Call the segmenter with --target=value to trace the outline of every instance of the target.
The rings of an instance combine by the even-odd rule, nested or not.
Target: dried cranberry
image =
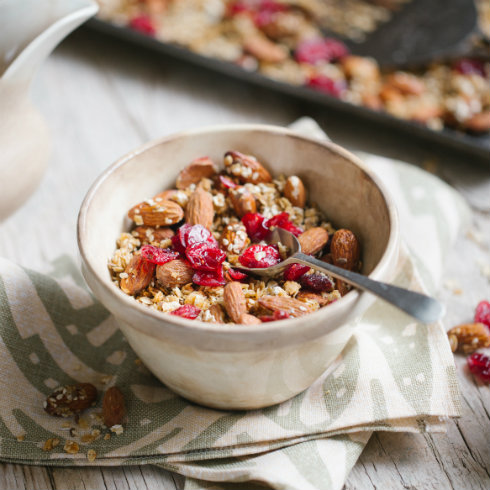
[[[185,224],[180,227],[178,233],[180,241],[183,247],[186,248],[194,244],[206,242],[216,247],[219,245],[216,240],[208,229],[203,226],[198,224],[194,225]]]
[[[230,268],[227,272],[226,274],[232,282],[233,281],[241,281],[249,277],[248,276],[248,275],[238,270]]]
[[[196,271],[193,276],[193,282],[198,285],[210,287],[216,287],[224,285],[226,282],[224,278],[223,273],[222,267],[219,267],[217,270],[209,272],[203,271]]]
[[[314,89],[325,93],[335,97],[339,97],[345,89],[345,82],[341,81],[335,81],[329,77],[322,75],[314,75],[309,78],[307,83],[309,87]]]
[[[462,58],[454,63],[453,68],[461,74],[466,75],[475,74],[484,77],[486,76],[484,63],[482,60],[466,58]]]
[[[289,219],[289,214],[286,212],[282,212],[265,221],[265,226],[269,228],[273,227],[273,226],[277,227],[282,228],[292,233],[296,236],[299,236],[303,231],[302,229],[294,225]]]
[[[486,326],[490,328],[490,302],[486,301],[481,301],[477,306],[475,313],[475,317],[473,321],[485,324]]]
[[[304,63],[315,64],[321,61],[325,61],[328,62],[337,60],[348,54],[348,49],[344,43],[332,38],[325,38],[323,39],[311,39],[301,42],[297,47],[295,51],[295,58],[300,63]]]
[[[272,266],[281,261],[280,256],[276,247],[272,245],[252,245],[243,252],[239,259],[240,262],[243,266],[251,268],[264,268]]]
[[[186,304],[171,312],[172,315],[174,315],[189,319],[194,319],[198,317],[201,311],[201,309],[196,307],[195,306]]]
[[[282,12],[287,10],[287,6],[279,3],[273,0],[262,0],[258,5],[256,11],[253,16],[254,23],[259,28],[267,25],[274,21],[278,12]]]
[[[268,230],[264,225],[265,218],[258,213],[246,213],[242,218],[242,222],[246,229],[248,235],[252,241],[258,241],[262,240],[267,236]]]
[[[178,234],[177,234],[171,237],[171,239],[174,250],[182,256],[185,257],[185,248],[182,244],[180,238]]]
[[[242,13],[251,11],[250,10],[250,5],[247,5],[247,3],[239,0],[228,4],[227,13],[228,16],[233,16]]]
[[[237,187],[237,185],[234,181],[227,177],[222,175],[219,176],[219,177],[221,184],[224,188],[233,189]]]
[[[295,281],[297,280],[307,272],[309,271],[310,267],[308,266],[303,265],[299,264],[291,264],[284,272],[284,279],[288,280],[289,281]]]
[[[469,370],[480,378],[487,383],[490,383],[490,358],[484,354],[479,352],[473,354],[467,358],[467,362]]]
[[[180,255],[176,252],[168,249],[163,249],[155,246],[149,245],[144,245],[141,249],[141,256],[147,261],[158,265],[162,265],[172,260],[176,259]]]
[[[134,17],[130,20],[129,25],[130,28],[137,31],[151,36],[155,35],[156,31],[155,27],[150,17],[146,15],[141,15]]]
[[[198,270],[205,271],[214,271],[219,268],[226,258],[226,253],[213,244],[204,242],[202,243],[196,243],[186,248],[186,255],[192,267]]]
[[[273,315],[268,315],[260,316],[259,319],[263,322],[268,322],[282,320],[290,318],[290,314],[285,311],[281,310],[277,310],[275,311],[274,311]]]
[[[314,273],[312,274],[307,274],[300,277],[299,280],[300,284],[307,289],[316,292],[323,292],[325,291],[330,292],[334,289],[334,284],[332,280],[326,276],[320,274]]]

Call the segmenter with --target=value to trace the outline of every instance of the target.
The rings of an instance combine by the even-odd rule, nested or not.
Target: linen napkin
[[[200,407],[175,395],[157,380],[137,358],[123,337],[112,317],[87,290],[74,262],[66,256],[52,263],[52,270],[45,274],[22,268],[7,260],[0,259],[0,454],[1,461],[46,465],[111,465],[156,464],[186,476],[185,489],[254,489],[257,482],[277,489],[304,490],[339,490],[374,430],[422,432],[445,430],[445,418],[459,415],[458,391],[453,360],[445,333],[440,324],[423,325],[379,300],[366,312],[344,351],[328,370],[305,392],[277,406],[248,412],[227,412]],[[462,200],[452,189],[435,177],[411,166],[374,156],[362,155],[363,160],[377,172],[393,192],[399,208],[404,243],[394,283],[412,289],[433,292],[440,280],[444,256],[469,214]],[[43,402],[56,386],[90,381],[101,391],[112,385],[120,387],[125,395],[128,419],[122,431],[111,432],[101,425],[100,404],[84,413],[79,422],[51,417],[43,411]],[[296,124],[295,130],[320,131],[313,120],[303,119]],[[50,451],[44,444],[49,440],[56,442]],[[67,441],[77,442],[72,451]]]

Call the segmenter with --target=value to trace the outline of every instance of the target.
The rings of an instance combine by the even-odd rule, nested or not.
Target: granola
[[[134,213],[130,211],[135,226],[132,231],[120,233],[115,251],[107,264],[114,284],[137,301],[157,311],[212,323],[251,324],[300,316],[328,305],[349,291],[349,286],[324,274],[298,264],[290,265],[281,276],[273,279],[248,276],[240,267],[265,267],[286,259],[287,251],[283,244],[269,245],[264,241],[269,229],[276,227],[284,228],[297,236],[304,252],[351,270],[360,270],[360,246],[354,234],[347,229],[335,230],[318,207],[308,203],[306,187],[298,176],[279,176],[275,179],[255,157],[235,151],[225,153],[223,171],[212,162],[213,174],[207,171],[196,176],[196,162],[203,162],[202,158],[195,160],[182,170],[176,182],[181,183],[179,191],[167,190],[163,192],[168,199],[153,198],[146,201],[155,203],[154,212],[162,214],[168,205],[179,202],[185,219],[169,226],[155,226],[136,222]],[[237,205],[244,196],[249,206]],[[168,238],[160,239],[162,232]],[[150,215],[147,222],[154,223]]]

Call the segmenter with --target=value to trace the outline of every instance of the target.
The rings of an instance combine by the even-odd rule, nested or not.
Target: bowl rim
[[[386,205],[389,221],[389,236],[381,258],[368,276],[373,279],[379,280],[392,260],[394,254],[398,254],[399,238],[399,218],[393,199],[385,186],[376,174],[365,165],[360,158],[333,142],[303,135],[296,131],[280,126],[261,124],[239,123],[241,124],[230,124],[212,125],[178,132],[152,140],[123,155],[103,171],[91,185],[81,205],[77,222],[77,240],[79,251],[83,264],[102,287],[111,297],[144,316],[160,322],[164,328],[186,328],[183,332],[200,334],[204,333],[226,335],[230,341],[244,339],[248,339],[252,336],[271,340],[275,334],[286,335],[297,331],[300,324],[305,331],[304,318],[324,317],[325,321],[337,311],[352,308],[368,292],[353,290],[326,308],[321,308],[305,316],[284,320],[268,322],[259,326],[254,325],[218,324],[187,319],[177,316],[163,313],[138,302],[102,277],[102,271],[97,269],[88,258],[84,244],[84,237],[87,232],[86,218],[91,204],[101,185],[119,169],[130,162],[137,156],[156,146],[178,139],[210,133],[218,133],[224,131],[260,131],[305,140],[339,155],[358,167],[373,182],[380,192]],[[163,327],[160,332],[140,324],[136,328],[154,337],[167,338]],[[328,333],[335,328],[322,327],[323,335]],[[315,325],[319,322],[310,322]]]

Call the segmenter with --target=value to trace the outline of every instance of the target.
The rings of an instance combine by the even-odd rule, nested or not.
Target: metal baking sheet
[[[243,81],[262,86],[298,99],[314,103],[318,105],[378,124],[386,129],[400,132],[417,139],[439,144],[446,148],[457,149],[486,160],[490,163],[490,135],[474,135],[450,129],[439,131],[431,130],[420,124],[396,118],[386,113],[374,111],[361,106],[357,106],[326,95],[304,86],[297,86],[277,81],[266,77],[257,72],[249,72],[238,66],[231,63],[200,55],[177,45],[163,42],[135,31],[129,28],[118,26],[95,18],[86,23],[86,27],[156,52],[165,55],[180,59]]]

